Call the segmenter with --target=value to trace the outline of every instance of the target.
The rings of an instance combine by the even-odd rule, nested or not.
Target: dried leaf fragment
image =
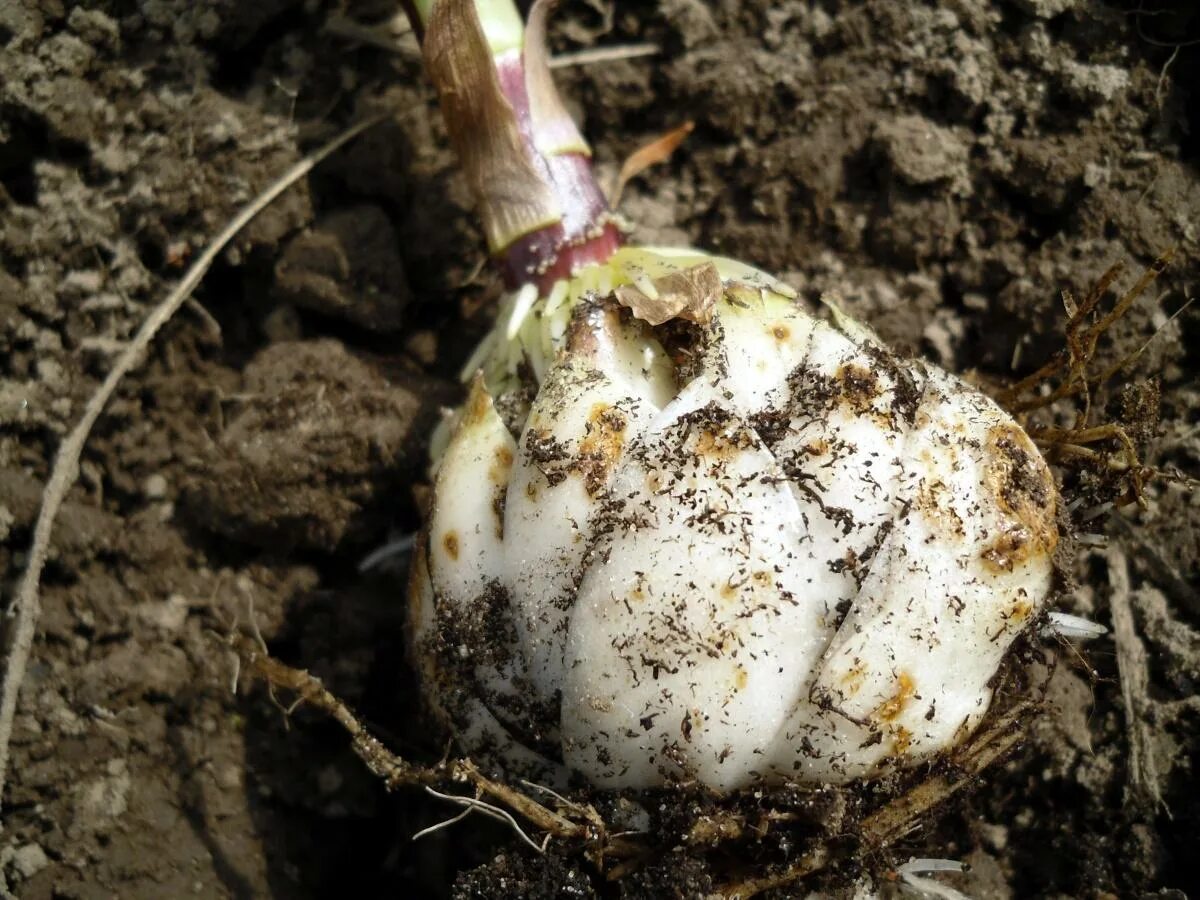
[[[694,122],[688,121],[641,147],[628,157],[622,166],[610,197],[610,206],[615,209],[619,206],[624,189],[631,180],[652,166],[667,160],[694,129]]]
[[[631,310],[635,316],[653,326],[658,326],[674,318],[681,318],[700,324],[707,324],[712,317],[712,308],[723,294],[723,284],[715,265],[709,261],[653,280],[643,287],[624,285],[617,288],[615,293],[619,302]],[[653,293],[644,289],[651,286]]]

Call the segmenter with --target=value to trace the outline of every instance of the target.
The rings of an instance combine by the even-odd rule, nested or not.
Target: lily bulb
[[[479,369],[438,461],[431,516],[419,546],[410,589],[415,645],[429,699],[471,755],[547,785],[582,779],[603,789],[646,788],[690,780],[721,791],[790,781],[842,783],[914,764],[957,746],[988,713],[995,678],[1015,638],[1036,620],[1050,590],[1058,501],[1053,479],[1029,436],[989,398],[928,362],[895,355],[866,328],[834,310],[828,321],[808,313],[789,288],[755,269],[694,251],[628,247],[539,293],[532,285],[508,295],[496,327],[471,364]]]

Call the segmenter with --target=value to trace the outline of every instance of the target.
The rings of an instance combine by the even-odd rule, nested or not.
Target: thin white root
[[[203,251],[169,295],[150,312],[137,333],[115,361],[110,372],[87,403],[77,425],[60,444],[42,499],[24,571],[14,596],[15,622],[12,645],[6,664],[0,703],[0,805],[3,797],[13,725],[20,690],[33,645],[40,612],[39,581],[49,550],[52,530],[63,501],[78,477],[79,459],[94,424],[125,375],[138,366],[154,337],[184,304],[227,244],[260,212],[328,156],[366,130],[392,115],[389,111],[362,120],[295,164],[247,205],[243,207]]]
[[[416,538],[416,534],[407,534],[389,540],[363,558],[358,565],[358,572],[364,573],[378,569],[387,568],[389,564],[398,559],[407,555],[412,549]]]
[[[462,820],[475,811],[474,807],[467,806],[458,814],[448,819],[427,827],[412,835],[411,841],[415,842],[436,832],[452,826]]]
[[[590,65],[615,61],[653,56],[661,54],[661,46],[653,43],[640,43],[638,44],[616,45],[585,49],[563,53],[552,57],[549,64],[551,69]]]
[[[430,795],[448,802],[465,807],[463,814],[438,826],[434,826],[434,830],[449,825],[464,817],[466,813],[477,811],[508,824],[523,842],[540,854],[544,853],[551,836],[547,833],[541,845],[537,844],[520,826],[512,815],[504,809],[475,798],[443,793],[426,785],[425,790]],[[414,836],[414,841],[419,836],[428,833],[431,829],[426,829]]]
[[[1099,637],[1108,633],[1108,629],[1102,625],[1082,617],[1056,611],[1052,611],[1047,614],[1047,622],[1040,631],[1041,635],[1045,637],[1057,636],[1069,639],[1087,640]]]
[[[968,896],[927,876],[934,873],[947,872],[962,873],[965,867],[962,862],[944,859],[913,858],[898,869],[902,888],[907,892],[940,900],[971,900]]]

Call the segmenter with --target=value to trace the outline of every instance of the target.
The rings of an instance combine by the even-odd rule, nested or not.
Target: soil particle
[[[28,844],[18,847],[13,851],[10,864],[12,872],[19,880],[28,880],[50,864],[50,860],[39,844]]]
[[[236,397],[239,408],[219,436],[192,465],[193,473],[184,490],[183,512],[193,523],[237,541],[272,548],[300,547],[332,552],[344,541],[361,543],[386,527],[388,511],[403,479],[421,464],[419,446],[436,416],[436,407],[419,383],[391,384],[373,367],[349,354],[340,342],[326,340],[275,344],[262,351],[246,368],[243,391]]]
[[[373,330],[394,331],[399,327],[403,310],[409,298],[409,290],[395,230],[380,207],[363,205],[346,208],[319,219],[313,228],[291,239],[276,267],[275,294],[282,300],[313,311],[340,318]]]
[[[110,828],[115,820],[122,816],[128,809],[128,797],[131,783],[127,761],[123,759],[112,759],[105,765],[105,774],[79,785],[75,790],[75,813],[71,828],[83,834],[98,832]]]
[[[119,519],[104,511],[86,503],[68,500],[64,505],[59,526],[55,531],[51,544],[53,557],[67,564],[74,564],[111,548],[119,529]],[[40,504],[43,488],[41,481],[14,469],[0,469],[0,505],[4,510],[3,518],[7,532],[15,539],[25,539],[29,535]]]
[[[917,186],[948,182],[953,191],[969,191],[967,165],[968,149],[953,132],[919,116],[903,116],[882,123],[876,128],[874,137],[895,174],[908,184]]]
[[[534,859],[514,853],[505,853],[497,856],[488,864],[461,877],[456,881],[451,895],[454,900],[486,900],[497,896],[497,887],[511,895],[533,900],[568,900],[572,898],[592,898],[598,896],[587,875],[579,869],[556,860],[547,865],[541,865]]]

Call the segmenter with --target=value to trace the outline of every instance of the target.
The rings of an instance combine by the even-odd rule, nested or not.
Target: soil
[[[0,521],[0,573],[6,594],[21,570],[44,481],[59,441],[140,321],[230,215],[302,154],[359,117],[385,107],[396,112],[276,202],[240,235],[110,404],[92,436],[55,533],[37,644],[21,693],[0,842],[0,872],[18,897],[699,896],[713,881],[702,862],[677,853],[611,885],[578,859],[532,855],[505,828],[472,819],[413,843],[410,836],[454,811],[417,791],[388,794],[354,757],[337,726],[301,708],[287,720],[261,687],[235,692],[225,633],[252,614],[274,654],[316,673],[401,754],[434,762],[447,743],[422,715],[404,653],[403,563],[360,573],[366,554],[418,526],[428,437],[441,408],[462,396],[456,373],[490,320],[497,291],[410,34],[382,47],[346,25],[385,25],[398,11],[390,0],[122,0],[74,5],[52,0],[0,3]],[[1151,341],[1129,370],[1092,399],[1103,420],[1129,424],[1145,463],[1168,475],[1200,468],[1200,310],[1183,307],[1200,283],[1200,14],[1190,2],[1111,3],[1088,0],[947,0],[940,5],[810,0],[658,0],[641,4],[580,0],[561,10],[553,34],[557,51],[652,40],[659,55],[558,70],[606,178],[635,147],[692,118],[697,128],[669,162],[633,182],[621,207],[644,243],[697,243],[777,272],[811,299],[828,290],[888,340],[995,386],[1027,373],[1063,345],[1064,289],[1080,298],[1111,263],[1128,263],[1122,287],[1166,248],[1178,248],[1171,266],[1102,342],[1098,367]],[[1058,661],[1048,705],[1019,751],[891,850],[834,872],[820,890],[848,889],[917,855],[968,861],[972,869],[953,883],[972,897],[1179,897],[1199,893],[1200,637],[1200,496],[1185,477],[1158,477],[1143,490],[1143,506],[1075,510],[1086,534],[1069,561],[1077,584],[1056,602],[1113,630],[1079,650],[1045,648]]]

